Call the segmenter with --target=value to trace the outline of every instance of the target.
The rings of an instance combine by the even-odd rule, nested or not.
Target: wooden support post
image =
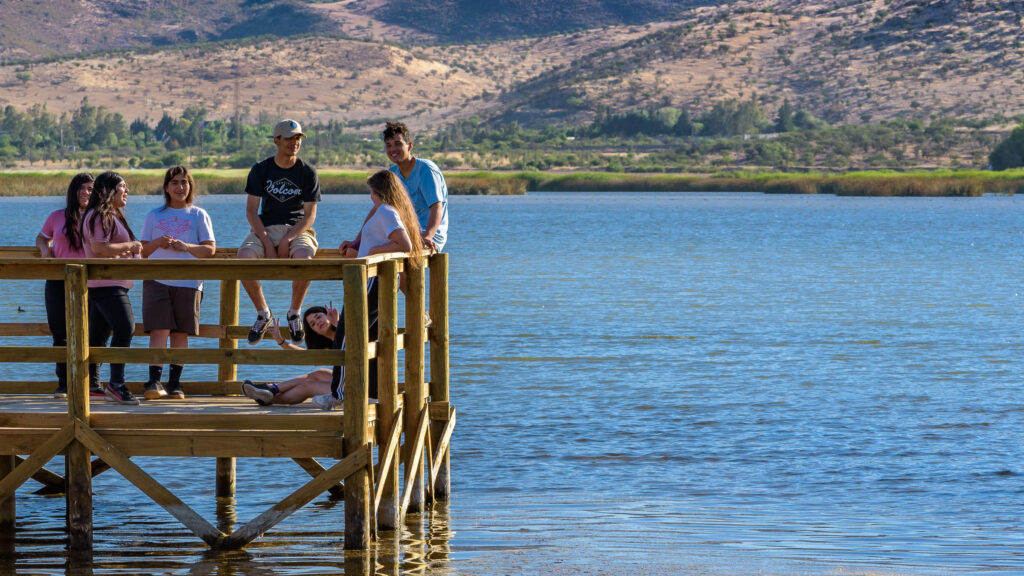
[[[379,300],[378,323],[377,365],[378,369],[377,446],[387,447],[396,423],[396,416],[399,410],[398,383],[398,351],[397,347],[398,325],[398,281],[397,262],[387,261],[378,265],[378,294]],[[386,462],[383,454],[378,453],[379,465],[387,465],[388,469],[379,473],[384,477],[383,485],[377,486],[377,497],[380,503],[377,512],[378,529],[383,530],[393,530],[399,527],[401,522],[399,510],[399,458],[393,458]]]
[[[83,265],[66,265],[65,271],[67,343],[68,397],[69,419],[90,423],[88,364],[89,357],[87,268]],[[92,550],[93,514],[90,452],[84,444],[75,440],[68,447],[66,453],[66,466],[67,488],[66,494],[69,541],[68,545],[70,550]]]
[[[408,512],[418,513],[423,511],[425,498],[424,491],[422,458],[417,457],[415,450],[416,440],[409,435],[417,430],[426,402],[426,392],[424,382],[424,342],[425,283],[424,263],[421,259],[420,265],[415,268],[407,265],[405,269],[406,277],[406,332],[404,336],[405,352],[405,380],[404,417],[405,443],[403,447],[403,463],[405,468],[406,484],[411,487],[411,492],[403,495],[403,501],[409,501]]]
[[[13,537],[14,533],[16,518],[16,499],[14,493],[0,504],[0,539],[9,539]],[[15,470],[16,465],[16,457],[13,455],[0,455],[0,480]]]
[[[226,333],[226,327],[237,325],[239,313],[239,280],[222,280],[220,287],[220,308],[219,323]],[[234,458],[230,457],[217,458],[216,471],[216,497],[231,497],[235,496],[236,474],[236,463]],[[218,382],[237,381],[237,366],[231,359],[227,358],[218,365]],[[219,348],[224,349],[237,349],[237,339],[224,337],[219,340]]]
[[[344,267],[344,294],[345,334],[344,420],[343,427],[345,455],[351,456],[371,442],[368,423],[369,363],[368,346],[369,333],[367,315],[367,268],[363,265],[350,264]],[[369,549],[371,529],[369,525],[371,497],[369,484],[371,479],[364,467],[352,473],[345,481],[345,550],[365,550]]]
[[[216,496],[219,498],[229,498],[235,496],[236,464],[235,458],[231,457],[218,457],[216,460]]]
[[[430,295],[430,311],[432,322],[430,333],[430,397],[432,402],[449,402],[449,320],[448,297],[448,254],[439,253],[429,257]],[[450,450],[446,450],[437,470],[430,471],[437,478],[432,485],[435,500],[444,501],[449,499],[450,491]],[[434,422],[431,426],[431,446],[438,447],[445,428],[446,422]]]

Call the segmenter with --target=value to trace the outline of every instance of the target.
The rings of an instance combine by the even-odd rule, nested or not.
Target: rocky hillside
[[[755,98],[770,113],[785,100],[831,122],[863,123],[896,117],[943,117],[987,118],[1024,113],[1024,68],[1017,65],[1024,55],[1023,2],[978,0],[826,1],[759,0],[685,9],[672,19],[483,43],[437,44],[427,34],[375,16],[405,0],[356,0],[335,3],[231,1],[50,1],[0,3],[0,37],[6,55],[51,55],[50,60],[0,65],[0,104],[26,108],[38,104],[53,112],[77,108],[83,98],[133,118],[157,119],[166,111],[176,115],[188,106],[206,106],[211,117],[287,115],[310,121],[342,120],[351,125],[376,125],[383,118],[402,118],[431,131],[476,115],[480,120],[538,125],[589,122],[603,113],[671,106],[697,113],[722,100]],[[279,32],[303,31],[299,37],[222,40],[214,43],[187,43],[165,48],[127,49],[160,38],[210,40],[246,35],[257,20]],[[612,11],[613,5],[642,7],[656,15],[679,3],[591,1],[598,21],[627,18]],[[446,29],[455,30],[474,17],[490,23],[496,35],[508,18],[487,18],[483,8],[477,11],[455,11]],[[8,19],[12,15],[39,20],[35,34],[25,34]],[[554,4],[533,1],[535,19],[550,19]],[[526,2],[493,2],[494,13],[508,13]],[[52,57],[103,48],[119,48],[115,53]],[[441,14],[464,3],[452,1],[435,4]]]

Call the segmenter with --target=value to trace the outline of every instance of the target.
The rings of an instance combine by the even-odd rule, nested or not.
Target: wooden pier
[[[15,491],[30,478],[42,484],[41,493],[66,493],[69,549],[91,550],[93,539],[92,477],[111,469],[122,475],[212,548],[230,549],[243,547],[325,491],[344,496],[345,549],[367,549],[378,531],[399,528],[406,513],[423,511],[426,502],[447,500],[450,492],[449,444],[457,411],[449,402],[448,255],[436,254],[424,259],[426,266],[405,268],[405,255],[392,254],[352,260],[320,255],[312,260],[237,260],[233,250],[218,249],[217,258],[198,260],[41,259],[34,248],[0,248],[0,280],[64,280],[66,290],[68,346],[0,346],[0,363],[68,363],[68,400],[51,399],[57,381],[0,381],[0,537],[13,536],[17,511]],[[198,279],[220,281],[220,315],[218,324],[201,324],[199,338],[217,339],[218,346],[186,349],[90,348],[88,342],[88,287],[89,279]],[[230,534],[223,533],[130,460],[136,456],[217,458],[217,496],[234,496],[236,458],[288,457],[312,477],[305,485]],[[347,350],[238,349],[237,341],[246,337],[248,326],[238,326],[239,280],[310,280],[335,283],[344,305]],[[148,401],[139,406],[124,406],[88,398],[88,363],[161,363],[218,365],[218,378],[208,382],[183,381],[188,399]],[[238,365],[345,366],[343,411],[322,411],[307,403],[291,407],[261,407],[239,394]],[[369,341],[366,283],[375,275],[379,284],[378,340]],[[0,323],[0,337],[49,335],[47,324]],[[368,361],[378,362],[378,401],[368,398]],[[44,465],[61,453],[65,458],[65,476],[49,471]],[[399,273],[406,276],[405,308],[399,310]],[[406,351],[401,383],[398,367],[399,350]],[[141,394],[143,382],[128,382],[131,391]],[[338,461],[330,465],[320,464],[319,457]]]

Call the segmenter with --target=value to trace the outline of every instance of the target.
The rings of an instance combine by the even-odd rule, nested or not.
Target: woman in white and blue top
[[[142,234],[143,256],[150,258],[185,259],[213,257],[216,250],[212,222],[206,211],[194,205],[195,183],[190,171],[184,166],[172,166],[165,174],[163,189],[165,204],[147,214]],[[143,284],[143,328],[150,336],[150,348],[166,348],[169,338],[171,348],[188,348],[188,336],[198,335],[200,307],[203,285],[202,280],[145,280]],[[166,390],[161,383],[163,365],[150,365],[145,391],[145,399],[173,398],[183,400],[185,396],[180,381],[183,365],[171,364]]]

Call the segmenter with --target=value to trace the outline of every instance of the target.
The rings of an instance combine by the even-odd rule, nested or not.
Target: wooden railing
[[[20,447],[0,447],[0,501],[11,507],[8,515],[0,505],[0,527],[13,512],[14,490],[58,452],[66,454],[69,534],[71,548],[91,548],[91,451],[124,475],[214,547],[239,547],[311,499],[345,477],[346,548],[366,549],[376,526],[386,530],[398,527],[406,511],[421,511],[427,499],[447,500],[450,489],[449,442],[455,422],[455,411],[449,402],[447,254],[432,254],[422,267],[405,266],[406,256],[394,254],[355,259],[321,256],[312,260],[235,260],[233,250],[218,250],[217,258],[198,260],[41,259],[34,248],[0,247],[0,280],[64,280],[66,291],[68,346],[1,346],[0,363],[68,363],[68,424],[35,440],[22,440],[33,455],[14,466]],[[207,364],[219,366],[215,382],[183,382],[190,394],[238,394],[237,369],[238,365],[345,365],[344,402],[341,430],[344,460],[326,471],[310,458],[295,458],[315,479],[273,509],[229,536],[215,530],[127,459],[134,454],[153,454],[153,449],[120,437],[110,445],[119,425],[160,430],[210,424],[208,414],[171,425],[157,415],[138,418],[91,414],[88,390],[88,363]],[[88,280],[204,279],[220,281],[219,324],[201,324],[199,337],[218,339],[217,348],[161,349],[135,348],[90,348],[88,341]],[[237,343],[249,329],[238,325],[239,280],[296,280],[342,282],[347,350],[238,349]],[[217,427],[227,438],[231,429],[309,430],[308,415],[274,417],[232,413],[218,419]],[[235,455],[252,455],[224,441],[204,446],[200,453],[218,456],[218,496],[233,492]],[[367,278],[378,277],[378,340],[370,342],[367,321]],[[0,381],[0,394],[52,393],[54,381]],[[0,396],[0,427],[50,428],[30,415],[11,413]],[[0,323],[0,336],[37,336],[49,334],[46,324]],[[367,365],[374,358],[378,368],[378,403],[369,404]],[[399,328],[398,283],[403,272],[406,279],[404,330]],[[405,350],[404,391],[398,379],[398,351]],[[431,327],[425,326],[428,271]],[[400,460],[407,474],[404,489],[398,486]],[[426,349],[429,340],[430,382],[425,379]],[[170,442],[165,455],[179,455],[183,449]],[[194,452],[202,439],[188,438]],[[377,446],[377,467],[372,466],[373,446]],[[405,440],[399,459],[399,440],[404,432]],[[354,457],[365,453],[365,462]]]

